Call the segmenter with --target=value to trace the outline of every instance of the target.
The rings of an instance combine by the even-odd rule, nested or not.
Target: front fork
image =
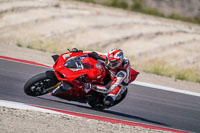
[[[62,82],[60,80],[57,84],[49,88],[49,92],[51,92],[56,88],[62,84]]]

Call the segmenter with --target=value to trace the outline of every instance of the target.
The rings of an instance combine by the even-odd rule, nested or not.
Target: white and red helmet
[[[109,68],[113,69],[119,67],[122,63],[124,59],[123,51],[120,49],[114,49],[112,50],[107,53],[106,62],[106,66]]]

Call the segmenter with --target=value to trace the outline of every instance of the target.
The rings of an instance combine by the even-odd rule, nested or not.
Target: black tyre
[[[24,86],[24,91],[27,95],[34,96],[40,96],[48,93],[53,90],[52,89],[51,87],[55,86],[59,81],[57,79],[53,71],[47,71],[44,73],[42,73],[35,76],[28,80]]]
[[[104,104],[93,103],[95,102],[91,101],[87,103],[94,109],[97,109],[102,110],[106,108],[102,105]]]
[[[94,91],[90,91],[88,95],[87,94],[87,99],[88,105],[89,105],[94,109],[100,109],[100,110],[104,109],[103,102],[103,100],[104,96]]]
[[[128,89],[126,89],[121,95],[121,97],[117,100],[116,100],[112,106],[116,105],[122,101],[126,96],[128,92]]]

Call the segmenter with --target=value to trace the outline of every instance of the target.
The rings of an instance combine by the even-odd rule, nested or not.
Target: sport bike
[[[48,93],[53,96],[70,101],[75,101],[83,103],[88,103],[92,108],[103,109],[110,108],[103,105],[103,101],[108,93],[108,90],[98,90],[94,87],[87,89],[86,88],[87,83],[104,85],[110,81],[109,75],[106,74],[106,70],[103,62],[99,60],[95,60],[94,58],[88,56],[88,54],[81,52],[69,52],[59,55],[53,55],[52,58],[54,59],[55,63],[52,70],[47,70],[46,72],[38,74],[27,81],[24,86],[24,91],[27,95],[34,96],[40,96],[44,95]],[[126,97],[128,91],[127,87],[121,91],[119,95],[112,106],[113,106],[119,103]],[[139,73],[131,68],[130,73],[131,78],[130,82],[134,81]]]

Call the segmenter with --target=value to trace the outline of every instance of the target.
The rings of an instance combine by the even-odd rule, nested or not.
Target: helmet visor
[[[115,60],[108,60],[107,58],[106,62],[107,66],[112,67],[110,68],[117,67],[119,63]]]

